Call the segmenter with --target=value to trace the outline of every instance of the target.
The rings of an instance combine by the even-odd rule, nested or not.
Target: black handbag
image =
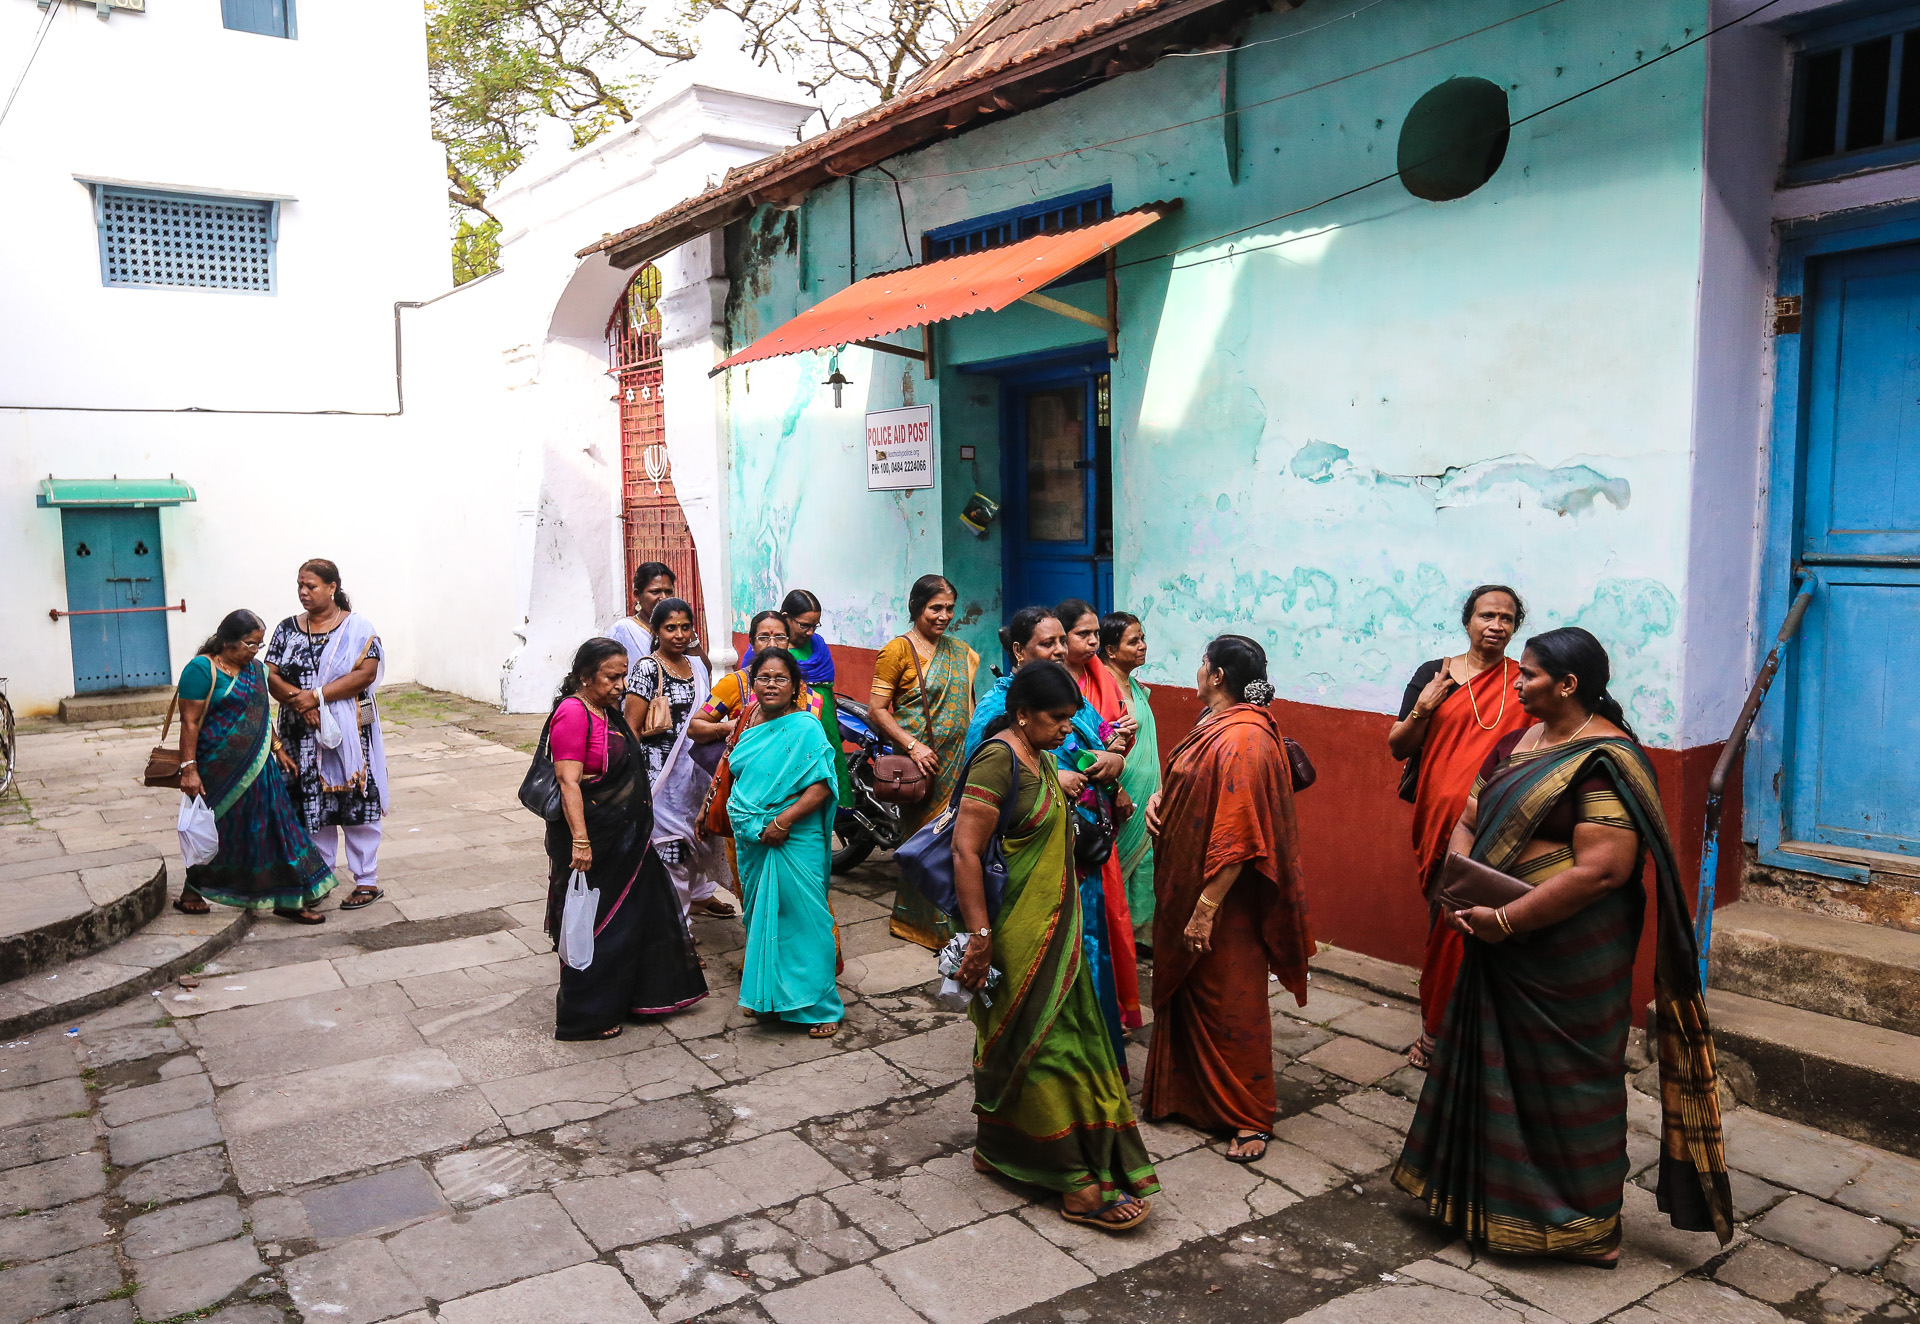
[[[560,822],[564,817],[559,784],[548,744],[552,719],[551,714],[543,728],[532,759],[518,792],[518,798],[524,807],[547,822]]]
[[[1093,810],[1076,803],[1073,807],[1074,842],[1073,847],[1075,864],[1082,873],[1091,873],[1102,868],[1112,854],[1117,833],[1111,801],[1105,792],[1095,792]]]

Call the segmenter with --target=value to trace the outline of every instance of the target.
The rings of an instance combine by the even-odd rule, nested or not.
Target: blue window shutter
[[[278,201],[211,197],[95,184],[103,284],[112,287],[192,287],[269,295],[275,293]]]
[[[223,24],[227,29],[290,39],[296,35],[294,20],[294,0],[221,0]]]

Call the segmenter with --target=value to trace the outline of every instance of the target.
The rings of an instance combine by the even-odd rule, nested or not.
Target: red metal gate
[[[610,365],[617,378],[621,428],[622,492],[626,575],[629,586],[636,567],[648,561],[661,561],[674,570],[679,595],[694,606],[697,627],[704,629],[705,613],[694,541],[673,485],[664,428],[664,382],[659,342],[661,278],[657,268],[648,263],[634,275],[608,322]]]

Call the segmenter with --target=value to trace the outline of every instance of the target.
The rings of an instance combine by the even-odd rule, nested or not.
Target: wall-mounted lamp
[[[823,384],[832,387],[834,408],[841,408],[843,402],[842,395],[844,386],[852,384],[840,371],[837,350],[831,355],[829,367],[830,375]]]

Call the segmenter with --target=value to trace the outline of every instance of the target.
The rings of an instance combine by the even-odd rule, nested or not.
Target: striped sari
[[[213,860],[186,870],[186,887],[213,902],[245,909],[301,910],[328,893],[335,883],[291,800],[279,766],[271,756],[271,726],[265,665],[256,661],[241,671],[224,695],[215,688],[208,701],[195,748],[196,763],[218,828],[219,848]]]
[[[872,695],[875,706],[889,705],[896,721],[910,736],[931,747],[939,759],[927,797],[918,804],[900,806],[909,832],[948,804],[966,760],[966,735],[974,710],[973,684],[980,658],[976,651],[949,633],[942,636],[931,657],[921,664],[909,635],[900,636],[889,642],[876,657]],[[951,923],[915,888],[904,884],[898,890],[890,924],[891,934],[938,951],[952,935]]]
[[[1004,972],[990,1008],[975,1000],[969,1013],[976,1030],[974,1077],[978,1126],[977,1157],[1011,1179],[1065,1193],[1097,1184],[1107,1204],[1128,1192],[1142,1197],[1159,1189],[1100,1010],[1081,937],[1081,893],[1073,871],[1066,802],[1048,761],[1042,759],[1043,777],[1022,773],[1012,824],[1002,840],[1009,876],[999,912],[992,919],[993,964]],[[995,740],[972,763],[963,796],[996,812],[1011,786],[1014,754],[1006,742]]]
[[[1628,882],[1563,920],[1496,945],[1469,939],[1415,1120],[1392,1178],[1468,1242],[1500,1253],[1602,1259],[1620,1246],[1622,1193],[1627,1172],[1624,1055],[1632,1008],[1632,968],[1645,906],[1641,862]],[[1522,852],[1557,807],[1573,821],[1601,821],[1634,828],[1655,865],[1657,932],[1655,977],[1663,1121],[1657,1200],[1677,1229],[1715,1232],[1723,1244],[1731,1238],[1731,1210],[1715,1083],[1715,1066],[1690,919],[1653,773],[1639,747],[1620,737],[1597,737],[1505,759],[1479,785],[1475,859],[1536,884],[1573,865],[1566,846],[1520,863]]]

